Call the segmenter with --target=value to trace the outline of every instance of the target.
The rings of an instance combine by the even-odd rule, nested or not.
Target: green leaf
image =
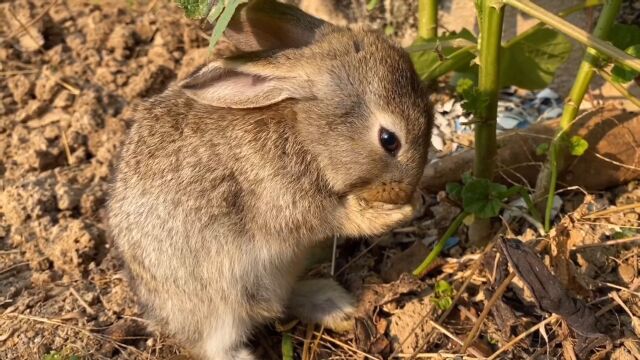
[[[450,198],[455,201],[461,201],[462,199],[461,194],[463,186],[459,183],[455,183],[451,182],[446,184],[446,191]]]
[[[439,280],[435,285],[434,289],[436,293],[437,294],[441,296],[452,296],[454,292],[454,291],[452,287],[447,281],[443,280]]]
[[[583,155],[586,150],[587,150],[589,145],[587,141],[581,137],[577,135],[570,137],[570,150],[571,154],[575,156],[579,156]]]
[[[376,8],[379,4],[380,0],[369,0],[367,4],[367,10],[370,11],[371,11]]]
[[[536,155],[541,156],[547,154],[549,149],[549,143],[540,143],[536,148]]]
[[[633,80],[640,75],[640,73],[632,69],[625,66],[615,65],[612,70],[612,79],[616,82],[621,83],[625,83],[629,82]],[[636,58],[640,58],[640,43],[626,48],[625,52],[632,56]]]
[[[465,101],[462,106],[466,111],[471,112],[475,114],[480,116],[486,105],[485,101],[488,101],[488,99],[483,99],[479,91],[474,82],[470,79],[466,78],[461,78],[456,85],[456,93],[462,96]]]
[[[461,95],[465,101],[461,104],[464,110],[470,112],[479,117],[483,118],[486,110],[489,99],[487,95],[480,92],[478,88],[474,86],[469,87],[469,83],[473,84],[472,80],[466,79],[468,80],[460,80],[464,82],[460,87],[456,86],[456,91],[460,90]]]
[[[207,21],[211,22],[209,23],[214,23],[220,16],[225,7],[225,2],[224,0],[220,0],[211,11],[207,17]]]
[[[247,0],[228,0],[227,4],[222,12],[216,22],[211,36],[209,40],[209,49],[212,49],[220,39],[222,36],[224,31],[228,25],[236,9],[240,4],[249,1]]]
[[[640,27],[636,25],[628,25],[624,24],[614,23],[610,29],[608,39],[612,44],[620,49],[627,49],[632,46],[640,44]]]
[[[394,34],[395,28],[391,25],[387,25],[386,27],[385,25],[384,31],[385,35],[390,36]]]
[[[436,39],[432,39],[426,40],[418,37],[410,47],[415,48],[424,47],[429,49],[422,51],[410,51],[410,55],[416,71],[422,80],[428,80],[430,74],[434,72],[438,66],[444,66],[449,62],[455,65],[452,71],[468,71],[470,68],[470,62],[476,56],[471,52],[463,52],[458,59],[449,59],[448,57],[457,51],[463,49],[461,47],[450,46],[446,47],[438,45],[444,43],[455,43],[455,39],[462,39],[472,43],[477,41],[474,35],[467,29],[463,29],[458,33],[452,32]]]
[[[501,88],[513,85],[530,90],[542,89],[548,86],[552,80],[558,67],[567,60],[572,50],[572,46],[565,36],[549,28],[540,28],[512,41],[501,49],[500,60],[500,76]]]
[[[206,16],[209,9],[209,4],[208,0],[176,0],[178,6],[182,8],[188,18],[197,19],[202,18]],[[221,3],[224,0],[220,0]]]
[[[456,84],[456,93],[463,95],[464,93],[472,90],[475,84],[474,84],[473,80],[472,80],[468,78],[461,78]]]
[[[506,186],[492,182],[486,179],[478,179],[476,178],[467,183],[462,190],[463,205],[464,211],[475,214],[478,218],[490,218],[498,215],[502,205],[503,195],[507,190]]]
[[[454,290],[452,286],[448,282],[444,280],[439,280],[434,287],[434,297],[430,299],[438,308],[442,310],[446,310],[451,307],[453,303],[452,298],[454,294]]]
[[[474,178],[470,171],[467,171],[463,173],[461,177],[463,184],[467,184],[473,180],[474,180]]]

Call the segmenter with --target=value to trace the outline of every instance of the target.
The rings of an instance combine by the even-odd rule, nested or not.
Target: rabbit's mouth
[[[405,183],[397,182],[384,182],[373,184],[356,192],[357,195],[368,201],[375,202],[381,202],[391,204],[406,204],[410,202],[414,191],[414,186]]]

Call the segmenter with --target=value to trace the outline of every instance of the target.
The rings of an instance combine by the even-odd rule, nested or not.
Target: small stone
[[[32,83],[26,76],[22,75],[16,75],[11,77],[7,80],[7,84],[11,93],[12,93],[14,100],[18,103],[24,103],[29,99],[25,99],[32,89]]]
[[[624,283],[629,284],[634,280],[636,276],[636,272],[633,266],[632,266],[628,264],[624,263],[618,266],[618,273],[620,277]]]
[[[64,210],[71,210],[79,205],[82,194],[82,188],[63,183],[60,183],[56,185],[55,189],[58,206],[59,209]]]

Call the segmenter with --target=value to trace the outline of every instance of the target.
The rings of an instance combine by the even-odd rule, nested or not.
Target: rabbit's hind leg
[[[256,360],[250,351],[246,348],[244,343],[251,329],[251,325],[249,321],[240,318],[232,313],[221,314],[214,320],[213,325],[204,335],[200,344],[198,347],[203,359],[208,360]]]
[[[313,279],[301,281],[295,284],[289,303],[288,310],[290,314],[307,323],[315,323],[323,325],[327,328],[340,332],[349,330],[353,328],[354,322],[353,316],[355,311],[354,304],[354,300],[348,292],[332,279]]]

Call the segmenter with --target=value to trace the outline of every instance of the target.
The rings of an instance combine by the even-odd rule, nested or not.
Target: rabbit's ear
[[[331,25],[302,11],[294,6],[280,3],[274,0],[250,0],[247,4],[243,4],[238,7],[224,33],[225,38],[231,42],[239,52],[249,52],[302,47],[312,42],[320,28]]]
[[[312,95],[308,82],[294,77],[279,76],[255,66],[237,68],[224,66],[221,62],[214,62],[204,67],[193,75],[179,84],[182,90],[189,96],[199,102],[219,107],[234,108],[255,108],[270,105],[291,98],[304,98]]]

